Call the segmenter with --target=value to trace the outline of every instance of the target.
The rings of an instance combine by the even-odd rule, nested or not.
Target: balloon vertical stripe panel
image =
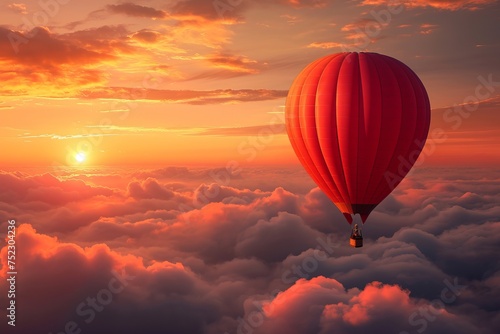
[[[321,176],[307,148],[302,134],[299,116],[299,109],[302,91],[309,72],[316,66],[316,62],[309,65],[302,73],[302,75],[297,77],[291,89],[287,98],[286,109],[291,111],[286,114],[286,126],[292,146],[302,164],[308,173],[318,185],[334,202],[343,203],[334,190],[327,185]]]
[[[336,129],[337,128],[336,109],[336,94],[340,69],[346,56],[344,53],[335,57],[331,58],[329,63],[325,67],[319,82],[316,98],[316,125],[318,133],[319,143],[319,148],[325,160],[329,172],[332,177],[333,183],[332,187],[336,189],[340,195],[341,203],[349,203],[349,195],[342,164],[340,156],[340,150]],[[344,212],[352,213],[352,209],[349,204],[349,208]]]
[[[382,104],[381,83],[378,72],[373,60],[365,54],[360,54],[359,61],[360,71],[362,78],[361,98],[363,106],[362,123],[360,127],[360,140],[363,144],[362,148],[363,152],[358,157],[358,181],[357,186],[361,195],[358,199],[358,203],[370,203],[368,197],[370,194],[368,186],[373,175],[372,171],[375,165],[377,157],[378,147],[380,140],[382,125]]]

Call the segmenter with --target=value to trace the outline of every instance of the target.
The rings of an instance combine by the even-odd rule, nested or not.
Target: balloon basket
[[[357,236],[352,236],[350,239],[350,246],[357,248],[362,247],[363,245],[363,237]]]

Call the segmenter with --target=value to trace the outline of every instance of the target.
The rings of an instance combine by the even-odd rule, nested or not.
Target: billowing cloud
[[[123,25],[96,27],[64,34],[53,34],[46,28],[35,28],[29,33],[19,32],[0,27],[0,63],[11,70],[1,73],[4,82],[12,83],[3,87],[6,95],[25,95],[36,94],[51,97],[116,98],[142,97],[148,99],[194,104],[221,103],[239,101],[258,101],[272,99],[284,96],[281,91],[265,90],[225,90],[204,92],[160,90],[137,88],[106,87],[109,74],[104,72],[101,65],[127,64],[127,55],[136,54],[143,58],[145,68],[152,70],[157,77],[179,79],[184,76],[173,65],[156,65],[152,67],[148,57],[154,57],[156,52],[180,54],[186,52],[173,45],[173,40],[181,40],[185,43],[203,43],[212,48],[219,48],[221,43],[227,43],[227,31],[210,23],[209,26],[202,25],[196,28],[178,27],[172,33],[166,34],[150,29],[142,29],[136,32],[130,31]],[[189,80],[211,77],[216,78],[225,78],[258,73],[267,67],[266,63],[261,63],[244,56],[220,52],[216,52],[201,56],[196,56],[200,61],[200,65],[209,69],[193,76]],[[194,60],[193,56],[173,56],[174,62],[185,59]],[[91,92],[85,89],[92,86]]]
[[[2,46],[0,56],[3,61],[10,61],[22,65],[52,69],[54,74],[57,74],[57,65],[64,64],[81,64],[83,65],[111,59],[109,55],[87,50],[74,45],[70,42],[63,41],[54,36],[47,28],[36,28],[25,34],[0,27],[0,42]]]
[[[33,202],[47,203],[53,205],[63,205],[75,201],[79,201],[96,196],[108,196],[113,194],[113,190],[103,187],[94,187],[89,185],[82,181],[76,180],[64,180],[62,181],[50,174],[46,174],[27,177],[13,175],[5,173],[0,175],[0,181],[7,189],[0,194],[0,200],[4,203],[17,203],[21,205]]]
[[[480,333],[480,328],[470,324],[465,319],[448,311],[439,304],[434,305],[428,302],[409,297],[410,292],[395,285],[389,285],[375,281],[368,284],[362,289],[355,288],[346,290],[341,283],[335,280],[320,276],[309,280],[301,279],[288,289],[277,296],[270,302],[264,303],[260,313],[254,310],[248,311],[239,326],[242,330],[250,328],[257,333],[289,333],[293,334],[322,333],[364,333],[374,330],[387,333],[393,332],[398,333],[406,329],[412,329],[410,323],[414,323],[418,326],[412,328],[423,332],[425,329],[429,333]],[[417,312],[424,310],[431,316],[427,319]]]
[[[129,196],[136,198],[159,198],[168,199],[174,197],[174,192],[171,190],[162,186],[154,179],[149,178],[142,182],[134,181],[129,183],[127,191]]]
[[[145,265],[141,258],[128,255],[121,255],[109,249],[106,245],[100,244],[87,248],[82,248],[74,244],[60,242],[55,238],[39,234],[29,225],[23,225],[18,228],[17,241],[20,245],[18,255],[18,271],[23,273],[16,282],[18,287],[17,306],[18,315],[16,329],[26,332],[56,332],[72,326],[89,331],[118,330],[131,333],[140,329],[153,333],[172,328],[179,333],[201,333],[204,324],[213,321],[218,305],[207,297],[209,291],[204,283],[180,263],[174,263],[163,261]],[[2,249],[2,269],[1,276],[4,281],[8,276],[6,262],[7,247]],[[108,320],[122,318],[129,311],[128,320],[117,322]],[[2,303],[6,301],[6,296],[1,296]],[[43,307],[50,300],[50,306]]]
[[[71,42],[55,37],[47,28],[35,28],[27,34],[0,27],[0,62],[2,66],[10,69],[1,73],[2,81],[10,84],[3,86],[2,90],[7,93],[12,92],[24,92],[30,86],[36,85],[41,89],[41,85],[74,87],[75,85],[84,86],[102,82],[102,77],[100,72],[92,67],[97,64],[115,59],[113,55],[107,53],[85,49]]]

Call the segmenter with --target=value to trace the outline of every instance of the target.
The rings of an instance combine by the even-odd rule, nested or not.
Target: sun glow
[[[86,157],[84,153],[82,152],[80,152],[75,155],[75,160],[79,163],[83,163],[86,159]]]

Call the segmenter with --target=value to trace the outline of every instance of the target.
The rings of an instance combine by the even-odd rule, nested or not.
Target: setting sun
[[[75,155],[75,160],[79,163],[83,163],[86,159],[86,155],[82,152],[80,152]]]

